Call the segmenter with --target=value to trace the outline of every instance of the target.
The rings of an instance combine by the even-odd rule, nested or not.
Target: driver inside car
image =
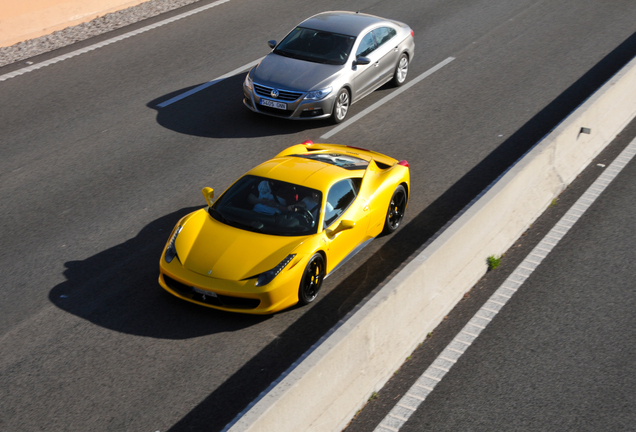
[[[249,202],[254,205],[253,210],[259,213],[270,215],[278,214],[287,209],[285,200],[279,197],[275,197],[272,193],[271,187],[268,181],[261,181],[258,186],[258,197],[251,193],[248,197]]]
[[[312,191],[311,193],[305,197],[299,202],[289,207],[292,209],[296,210],[296,207],[301,207],[306,209],[312,214],[314,221],[317,221],[320,211],[321,200],[320,193],[316,191]],[[327,215],[328,214],[333,211],[333,206],[327,201],[326,206]]]

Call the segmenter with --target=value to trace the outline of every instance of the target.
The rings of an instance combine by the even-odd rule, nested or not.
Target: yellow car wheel
[[[317,296],[324,278],[326,269],[324,258],[320,253],[316,253],[310,259],[305,269],[300,283],[298,295],[300,304],[305,305],[314,301]]]

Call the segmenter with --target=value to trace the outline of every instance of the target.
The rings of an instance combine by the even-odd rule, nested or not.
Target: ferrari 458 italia
[[[258,314],[274,313],[294,305],[311,303],[318,295],[323,279],[382,232],[391,233],[398,228],[403,219],[409,196],[409,164],[372,151],[344,145],[316,144],[308,142],[291,147],[249,171],[235,182],[215,201],[213,189],[207,187],[202,190],[208,206],[183,217],[176,225],[170,236],[160,259],[159,283],[168,292],[187,301],[222,310]]]

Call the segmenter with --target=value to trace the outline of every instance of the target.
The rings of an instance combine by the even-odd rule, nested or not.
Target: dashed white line
[[[397,96],[423,79],[429,76],[455,59],[453,57],[449,57],[411,81],[361,112],[347,121],[328,132],[320,137],[321,140],[327,139],[339,132],[351,124],[355,122]],[[264,58],[259,59],[238,68],[226,74],[170,99],[156,106],[162,108],[185,98],[240,72],[244,71],[258,64]]]
[[[265,57],[262,57],[223,75],[210,81],[174,97],[157,105],[157,107],[163,108],[183,99],[189,96],[205,89],[224,80],[225,79],[235,75],[252,67],[259,63]]]
[[[326,140],[362,118],[368,114],[402,93],[422,80],[426,78],[453,61],[455,57],[450,57],[436,65],[390,94],[349,119],[320,137],[321,140]]]
[[[459,333],[458,338],[462,333],[474,336],[473,341],[469,343],[456,338],[442,351],[438,357],[421,376],[420,380],[424,377],[432,379],[433,388],[427,389],[432,391],[435,385],[442,380],[446,373],[435,364],[440,359],[449,360],[450,352],[458,353],[457,360],[463,353],[451,347],[454,343],[460,343],[469,347],[477,336],[471,334],[467,330],[474,326],[473,319],[477,318],[491,321],[491,318],[482,317],[482,313],[489,313],[495,316],[498,312],[488,309],[484,305],[474,316]],[[591,190],[602,192],[636,154],[636,139],[634,139],[613,162],[603,175],[598,178],[588,189],[584,195]],[[547,255],[547,253],[542,256],[537,252],[545,250],[539,247],[546,242],[544,238],[516,269],[513,273],[491,297],[485,304],[494,303],[503,306],[508,300],[503,303],[492,299],[496,297],[508,297],[502,295],[500,291],[515,276],[515,272],[521,268],[525,269],[529,266],[528,261],[538,265]],[[409,393],[417,387],[417,382],[409,389],[405,395],[375,429],[374,432],[379,432],[390,428],[387,424],[390,420],[391,424],[390,429],[397,432],[407,421],[402,422],[398,426],[393,412],[403,405],[405,397],[415,398]],[[572,212],[582,213],[574,208],[580,206],[583,200],[589,200],[581,196],[555,226],[572,217]],[[568,231],[574,223],[569,223],[565,227]],[[554,235],[554,227],[546,236]],[[530,261],[531,256],[540,262]],[[451,361],[450,368],[457,361]],[[430,377],[433,372],[437,377]],[[584,207],[589,208],[592,202]],[[425,401],[421,400],[418,406]],[[579,214],[576,219],[580,218]]]

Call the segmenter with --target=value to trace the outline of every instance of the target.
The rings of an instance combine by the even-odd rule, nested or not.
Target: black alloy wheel
[[[393,233],[399,227],[404,216],[407,202],[407,195],[404,186],[399,185],[395,190],[391,199],[385,221],[384,232],[388,234]]]
[[[298,296],[300,305],[306,305],[312,302],[316,299],[326,272],[325,260],[320,253],[316,253],[310,259],[304,271],[300,284]]]

